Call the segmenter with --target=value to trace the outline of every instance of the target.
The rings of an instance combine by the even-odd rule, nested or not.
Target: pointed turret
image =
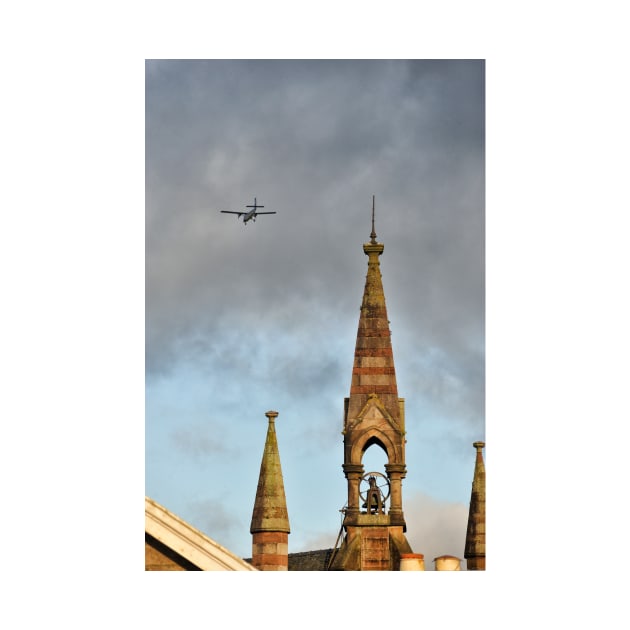
[[[472,444],[477,449],[473,482],[472,487],[464,557],[467,561],[467,570],[485,570],[485,468],[482,451],[485,446],[485,442],[476,442]]]
[[[275,429],[275,419],[279,413],[275,411],[268,411],[266,415],[268,419],[268,430],[260,469],[260,473],[250,529],[253,539],[252,565],[260,570],[275,571],[288,569],[288,536],[290,529],[279,453]]]

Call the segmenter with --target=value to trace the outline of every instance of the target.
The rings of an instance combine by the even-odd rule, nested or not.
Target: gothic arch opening
[[[363,448],[362,461],[365,471],[376,470],[384,473],[385,467],[389,460],[387,450],[383,443],[375,436],[371,436],[366,442]],[[377,468],[370,468],[372,464],[377,465]]]
[[[360,506],[363,512],[385,513],[388,504],[389,494],[389,484],[385,467],[388,462],[388,458],[386,450],[383,444],[376,437],[372,437],[366,442],[362,457],[363,473],[363,478],[360,486],[361,504]],[[374,487],[378,489],[377,499],[372,500],[369,498],[371,479]]]

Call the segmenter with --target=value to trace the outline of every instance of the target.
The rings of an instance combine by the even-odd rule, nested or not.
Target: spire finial
[[[370,235],[371,239],[371,244],[375,244],[377,243],[376,239],[375,226],[374,220],[375,210],[375,197],[373,194],[373,198],[372,219],[372,231]]]

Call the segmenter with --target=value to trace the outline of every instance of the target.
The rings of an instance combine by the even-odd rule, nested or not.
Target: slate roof
[[[333,551],[333,548],[320,550],[294,553],[288,554],[288,571],[325,571]],[[252,558],[246,558],[245,561],[251,564]]]
[[[288,571],[325,571],[333,551],[333,548],[320,550],[295,553],[288,554]]]

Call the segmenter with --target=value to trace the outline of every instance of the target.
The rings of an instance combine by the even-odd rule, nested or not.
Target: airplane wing
[[[274,211],[270,212],[256,212],[256,215],[267,214],[276,214],[276,212]]]
[[[226,213],[236,214],[240,216],[246,213],[242,212],[232,211],[221,211],[219,212]]]

